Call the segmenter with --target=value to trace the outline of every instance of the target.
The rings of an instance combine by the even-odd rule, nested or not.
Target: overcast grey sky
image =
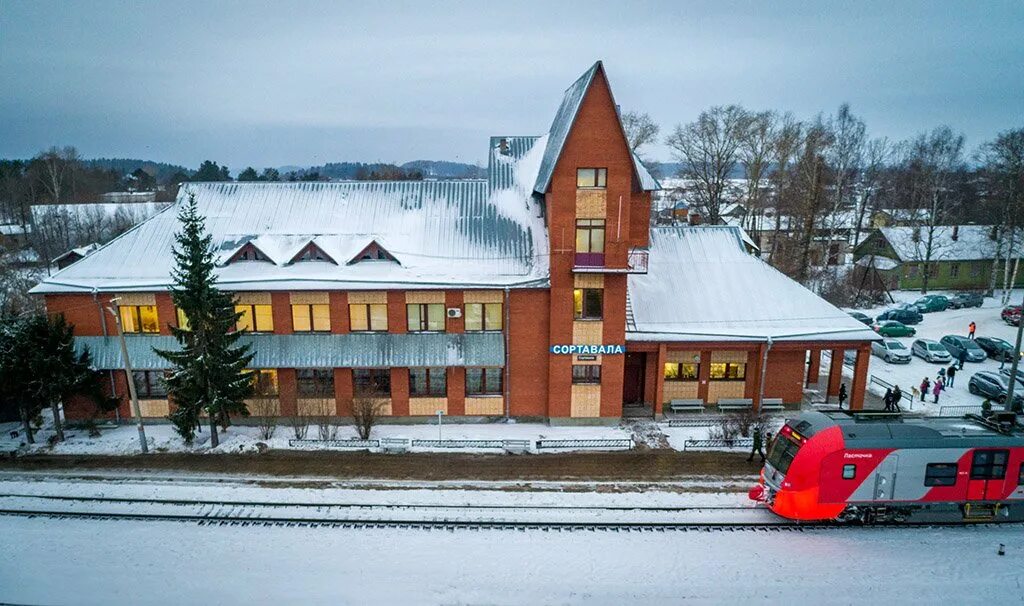
[[[546,132],[564,89],[597,59],[603,59],[621,107],[650,112],[666,132],[675,123],[689,121],[710,104],[740,103],[755,109],[783,109],[808,118],[848,101],[874,134],[900,139],[945,122],[965,133],[972,147],[1001,130],[1024,126],[1024,5],[1023,1],[687,2],[425,2],[37,2],[0,0],[0,157],[26,157],[52,145],[76,145],[85,157],[138,157],[195,166],[207,157],[229,165],[234,173],[245,166],[311,165],[331,161],[485,160],[487,135]],[[668,151],[659,145],[650,155],[668,161]]]

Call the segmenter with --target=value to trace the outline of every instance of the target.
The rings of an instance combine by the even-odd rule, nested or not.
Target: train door
[[[999,500],[1002,496],[1009,456],[1009,450],[998,450],[978,449],[973,452],[967,494],[967,500],[972,501]]]
[[[893,500],[899,457],[895,454],[889,454],[878,466],[875,471],[875,483],[873,500],[880,501]]]

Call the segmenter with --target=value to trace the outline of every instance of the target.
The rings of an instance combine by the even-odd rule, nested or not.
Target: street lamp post
[[[438,420],[438,437],[439,447],[442,440],[442,418],[444,414],[445,414],[443,410],[437,410],[436,412]]]
[[[114,316],[117,328],[128,388],[132,407],[132,411],[137,423],[141,452],[144,454],[148,453],[148,446],[141,414],[127,347],[119,313],[112,307],[107,307],[108,311]]]
[[[1018,378],[1017,374],[1021,356],[1022,338],[1024,335],[1024,301],[1022,301],[1022,315],[1018,322],[1018,326],[1015,347],[1011,366],[1006,398],[1004,402],[1004,410],[1013,410],[1013,403],[1015,388]]]

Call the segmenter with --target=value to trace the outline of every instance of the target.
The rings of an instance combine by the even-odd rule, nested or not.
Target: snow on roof
[[[931,257],[931,261],[968,261],[994,259],[996,251],[996,241],[991,238],[995,226],[987,225],[964,225],[957,228],[957,239],[953,239],[954,226],[937,226],[933,234]],[[925,226],[918,229],[919,237],[915,239],[915,227],[883,227],[878,229],[892,247],[900,261],[924,261],[927,251],[928,230]],[[1024,236],[1023,231],[1016,239],[1018,246]],[[1009,243],[1007,238],[1003,245],[1008,249]],[[1003,250],[1004,257],[1007,249]]]
[[[730,226],[703,226],[699,227],[651,227],[648,274],[629,274],[628,287],[634,320],[627,325],[627,341],[763,341],[768,339],[802,341],[876,341],[877,335],[859,322],[758,258],[744,252],[740,230]]]
[[[58,262],[72,255],[77,255],[81,257],[84,257],[99,249],[102,245],[98,243],[92,243],[85,246],[73,248],[63,253],[54,259],[54,263]]]
[[[110,291],[163,289],[169,287],[174,235],[180,226],[175,211],[193,193],[211,235],[220,266],[216,269],[220,286],[227,290],[349,289],[546,286],[548,282],[548,248],[545,225],[532,189],[543,148],[543,138],[518,161],[508,188],[491,189],[487,180],[311,183],[192,183],[182,187],[173,210],[159,214],[117,238],[84,259],[45,279],[32,292],[40,293],[91,290]],[[373,241],[396,257],[401,263],[345,263]],[[311,241],[339,263],[307,261],[288,263]],[[250,241],[272,261],[225,261]]]
[[[33,223],[38,223],[48,217],[59,216],[65,217],[69,220],[110,219],[120,214],[136,222],[140,222],[153,216],[171,205],[169,202],[153,202],[135,203],[112,202],[104,203],[31,205],[30,212]]]
[[[27,234],[31,232],[30,226],[25,226],[18,224],[5,224],[0,226],[0,235],[10,236]]]

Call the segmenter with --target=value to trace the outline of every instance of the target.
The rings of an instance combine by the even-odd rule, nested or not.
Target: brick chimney
[[[951,237],[953,241],[957,241],[958,240],[959,232],[959,225],[954,225],[952,229],[952,233]]]

